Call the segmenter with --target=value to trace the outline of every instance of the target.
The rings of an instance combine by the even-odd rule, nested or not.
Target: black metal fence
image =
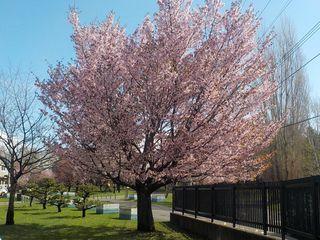
[[[173,199],[172,210],[191,214],[208,218],[212,221],[219,220],[232,223],[235,228],[236,224],[262,229],[265,235],[269,232],[281,234],[283,240],[288,235],[302,239],[320,239],[320,208],[319,204],[320,194],[320,176],[307,178],[280,182],[235,184],[225,184],[190,186],[175,186],[173,189]]]

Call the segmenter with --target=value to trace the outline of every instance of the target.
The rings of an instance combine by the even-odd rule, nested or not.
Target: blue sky
[[[69,61],[74,55],[74,51],[70,36],[72,32],[67,17],[70,6],[76,6],[81,12],[80,17],[81,23],[88,23],[103,19],[109,11],[114,11],[117,17],[126,28],[131,33],[147,14],[152,14],[157,8],[155,0],[37,0],[0,0],[0,70],[19,67],[22,72],[32,72],[37,76],[41,78],[46,78],[46,73],[49,64],[55,64],[58,60]],[[299,40],[320,18],[319,14],[320,4],[320,0],[293,0],[282,16],[288,18],[294,24]],[[307,66],[306,70],[309,76],[311,92],[313,97],[320,98],[320,57]],[[267,28],[279,12],[286,0],[271,0],[269,5],[262,15],[264,28]],[[306,61],[315,55],[320,52],[320,30],[302,48]],[[269,0],[243,0],[245,8],[252,2],[256,10],[262,9]],[[198,4],[202,0],[196,0],[194,4]],[[226,0],[226,5],[230,5],[230,0]],[[281,18],[274,25],[279,25]]]

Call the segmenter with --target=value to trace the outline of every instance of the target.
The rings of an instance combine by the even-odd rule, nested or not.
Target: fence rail
[[[234,184],[201,185],[197,186],[175,186],[173,189],[173,201],[172,210],[175,211],[192,214],[196,217],[201,216],[206,218],[210,218],[213,223],[214,219],[232,223],[235,228],[236,224],[255,228],[263,230],[265,236],[269,232],[281,234],[283,240],[288,235],[302,239],[320,239],[320,207],[319,203],[320,195],[320,176],[306,178],[280,182],[258,183]]]

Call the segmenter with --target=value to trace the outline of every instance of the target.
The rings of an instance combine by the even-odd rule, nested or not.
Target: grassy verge
[[[184,233],[175,230],[167,223],[156,223],[156,227],[157,231],[153,233],[140,233],[135,230],[136,226],[136,221],[119,220],[117,215],[97,215],[92,211],[88,211],[87,218],[81,219],[81,212],[74,209],[64,208],[61,213],[57,213],[55,208],[50,206],[47,210],[42,210],[40,205],[36,205],[31,208],[27,206],[16,206],[15,217],[15,225],[11,226],[0,225],[0,238],[7,240],[13,240],[17,239],[22,240],[42,239],[51,240],[61,239],[66,240],[70,239],[75,240],[88,239],[92,240],[99,239],[118,240],[123,239],[150,240],[174,240],[197,239]],[[5,213],[5,207],[0,205],[0,223],[4,223]]]
[[[126,194],[126,190],[122,190],[119,192],[114,193],[112,192],[97,192],[92,195],[92,198],[98,199],[105,198],[109,199],[113,199],[121,197],[124,197]],[[128,194],[135,194],[135,191],[130,189],[129,191],[128,189]]]
[[[153,202],[152,204],[156,205],[165,206],[171,208],[172,206],[172,194],[170,193],[166,199],[164,201],[160,202]]]

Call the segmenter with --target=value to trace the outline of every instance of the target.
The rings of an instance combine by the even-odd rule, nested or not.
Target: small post
[[[185,188],[183,185],[182,192],[183,190],[182,195],[182,215],[184,215],[185,209]]]
[[[318,238],[319,232],[319,201],[318,192],[319,184],[317,183],[315,177],[312,182],[313,187],[312,188],[313,192],[312,190],[313,209],[313,221],[314,235],[314,239],[316,240],[320,238]]]
[[[280,191],[280,201],[281,219],[281,230],[282,240],[285,240],[286,230],[286,195],[285,186],[284,182],[281,182]]]
[[[211,222],[215,221],[214,220],[215,203],[214,188],[214,186],[212,186],[211,189]]]
[[[233,226],[235,229],[236,223],[236,187],[237,186],[233,185],[232,190],[232,211],[233,209],[232,214],[232,218]]]
[[[262,198],[263,210],[262,208],[263,212],[263,227],[264,235],[267,235],[268,228],[267,217],[267,190],[266,185],[267,184],[263,183],[262,190]]]
[[[198,208],[198,186],[195,186],[194,189],[194,195],[195,197],[194,202],[195,206],[194,204],[194,210],[195,218],[197,218]]]

